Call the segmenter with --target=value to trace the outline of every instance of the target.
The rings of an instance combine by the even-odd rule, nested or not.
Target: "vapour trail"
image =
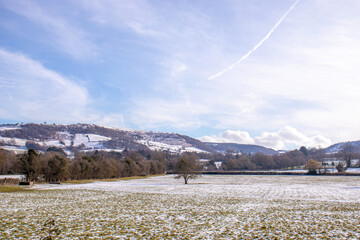
[[[13,98],[10,92],[5,89],[1,86],[0,85],[0,89],[4,91],[2,92],[5,92],[8,96],[11,101],[13,101]]]
[[[219,77],[230,70],[232,70],[235,66],[239,64],[247,58],[263,44],[272,34],[276,29],[282,22],[286,17],[294,8],[298,3],[301,0],[296,0],[295,2],[285,13],[279,20],[271,29],[265,37],[261,39],[261,41],[257,44],[249,51],[238,60],[234,63],[223,70],[209,77],[208,80],[212,80]]]

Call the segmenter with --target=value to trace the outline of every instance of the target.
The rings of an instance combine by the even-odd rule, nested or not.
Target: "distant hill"
[[[4,124],[0,125],[0,148],[18,152],[27,151],[30,147],[36,150],[45,151],[50,148],[62,149],[66,154],[71,156],[77,151],[92,151],[99,150],[106,151],[141,150],[149,149],[153,150],[168,151],[174,153],[179,153],[187,151],[194,152],[225,152],[228,150],[235,152],[252,153],[253,154],[259,152],[266,154],[278,154],[275,150],[255,145],[247,145],[231,143],[205,143],[185,135],[174,133],[169,133],[146,131],[117,129],[91,124],[72,124],[68,125],[46,124],[38,124],[31,123],[27,124]]]
[[[213,150],[201,141],[187,136],[174,133],[166,133],[146,131],[139,131],[111,128],[89,124],[75,124],[67,125],[45,124],[6,124],[0,125],[0,147],[4,149],[11,150],[17,152],[25,151],[29,148],[33,148],[37,150],[44,151],[50,147],[62,148],[69,156],[75,151],[92,151],[99,150],[108,151],[139,150],[151,149],[154,150],[169,151],[174,153],[178,153],[186,151],[203,152],[212,152]]]
[[[353,146],[355,151],[360,153],[360,140],[356,141],[354,141],[342,142],[334,144],[324,149],[325,153],[336,153],[340,151],[343,147],[345,144],[349,144]]]
[[[241,153],[250,154],[261,153],[269,155],[273,155],[278,154],[278,152],[270,148],[266,148],[262,146],[256,145],[239,144],[233,143],[216,143],[206,142],[205,144],[213,149],[218,152],[225,153],[228,151]]]

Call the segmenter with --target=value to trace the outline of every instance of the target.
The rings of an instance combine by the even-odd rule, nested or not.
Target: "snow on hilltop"
[[[344,146],[344,145],[348,144],[354,147],[354,149],[356,152],[360,152],[360,140],[358,141],[356,141],[342,142],[334,144],[324,149],[326,153],[336,153],[340,151]]]
[[[33,148],[37,150],[44,151],[50,147],[61,148],[66,152],[71,154],[74,150],[87,151],[99,150],[110,151],[121,151],[125,149],[134,150],[148,149],[165,151],[169,151],[174,153],[178,153],[186,151],[203,152],[209,152],[213,150],[200,141],[183,135],[172,133],[151,132],[134,130],[124,130],[105,127],[89,124],[76,124],[66,125],[44,124],[32,124],[14,124],[0,125],[0,148],[6,149],[19,152],[25,151],[29,148]]]
[[[45,124],[37,124],[32,123],[28,124],[12,124],[0,125],[0,148],[18,152],[25,151],[30,148],[42,151],[46,151],[50,147],[54,147],[62,149],[67,153],[71,155],[74,151],[93,151],[97,150],[110,151],[123,151],[124,149],[133,150],[144,150],[149,149],[153,150],[168,151],[174,153],[179,153],[187,151],[194,152],[225,152],[227,151],[249,153],[253,154],[259,152],[266,154],[278,154],[275,150],[255,145],[246,145],[231,143],[205,143],[185,135],[174,133],[168,133],[137,130],[128,130],[112,128],[90,124],[71,124],[67,125]]]

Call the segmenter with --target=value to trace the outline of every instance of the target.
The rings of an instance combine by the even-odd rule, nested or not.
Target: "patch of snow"
[[[272,172],[281,172],[296,173],[306,173],[309,171],[305,169],[294,169],[292,170],[269,170]],[[265,170],[264,172],[266,172]]]
[[[360,173],[360,168],[348,168],[347,167],[346,172],[351,173]]]
[[[90,140],[89,139],[87,136],[88,135],[82,134],[75,134],[74,144],[72,144],[76,147],[81,145],[82,144],[86,145]]]
[[[168,151],[173,152],[179,152],[183,147],[180,145],[172,145],[164,143],[151,141],[141,140],[136,141],[141,144],[143,144],[147,146],[152,150]]]
[[[72,152],[69,150],[63,149],[63,150],[67,156],[73,156],[73,152]]]
[[[56,148],[61,148],[65,147],[63,143],[62,145],[58,140],[49,140],[42,142],[44,146],[50,147],[51,146],[58,147]]]
[[[111,140],[111,138],[104,136],[93,134],[87,134],[88,139],[89,137],[90,142],[94,142],[107,141]]]
[[[0,179],[9,178],[16,178],[21,179],[25,178],[25,175],[0,175]]]
[[[210,159],[200,159],[198,160],[202,163],[206,163],[210,161]]]
[[[66,147],[67,145],[67,147],[71,146],[72,141],[70,140],[62,140],[62,143],[63,141]]]
[[[60,132],[62,131],[56,133],[56,139],[62,140],[67,139],[72,139],[74,137],[73,134],[68,133],[70,132]]]
[[[16,154],[26,152],[27,150],[27,149],[23,147],[11,146],[0,146],[0,148],[6,150],[15,152]]]
[[[79,151],[84,152],[91,152],[96,150],[100,151],[109,152],[122,152],[125,150],[123,149],[111,149],[99,147],[95,147],[93,148],[89,148],[81,150]]]
[[[99,149],[103,148],[103,146],[102,142],[89,142],[85,144],[85,146],[86,148]]]
[[[215,165],[218,170],[222,165],[222,162],[218,161],[214,162]]]
[[[10,127],[2,126],[4,127],[0,127],[0,131],[13,130],[21,129],[21,127]]]
[[[103,148],[98,150],[101,150],[99,151],[112,152],[122,152],[126,149],[125,148],[119,149],[113,149]]]
[[[111,140],[111,138],[104,136],[93,134],[75,134],[74,145],[75,147],[80,145],[83,144],[88,148],[102,148],[103,144],[102,145],[102,141],[106,141]]]
[[[162,142],[151,141],[143,140],[139,140],[135,142],[137,142],[139,143],[147,146],[152,150],[169,151],[173,153],[192,152],[198,152],[196,153],[207,152],[205,151],[194,147],[188,146],[178,145],[174,144],[170,144]]]
[[[0,141],[4,141],[5,143],[6,144],[18,146],[24,146],[26,145],[26,141],[29,141],[25,139],[16,138],[12,138],[4,137],[0,136]]]
[[[183,152],[191,152],[202,153],[206,153],[208,152],[194,147],[185,147],[185,148],[180,151]]]
[[[329,176],[268,176],[234,175],[230,176],[226,175],[202,175],[200,178],[192,180],[189,185],[185,185],[181,180],[174,179],[174,175],[165,175],[167,176],[154,177],[132,180],[124,180],[113,182],[98,182],[86,184],[73,184],[57,186],[36,185],[34,188],[41,189],[44,187],[46,189],[85,189],[111,191],[136,192],[141,193],[188,195],[204,196],[207,197],[211,195],[228,196],[250,196],[255,199],[280,200],[303,200],[333,202],[348,202],[359,203],[359,196],[360,192],[349,192],[348,187],[358,187],[360,183],[360,177],[350,177],[343,176],[336,178]]]

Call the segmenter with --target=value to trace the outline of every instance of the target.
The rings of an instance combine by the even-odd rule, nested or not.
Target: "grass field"
[[[23,186],[16,186],[12,185],[6,186],[1,186],[0,184],[0,193],[16,192],[20,192],[27,191],[32,190],[28,188]]]
[[[157,176],[164,176],[164,174],[158,174],[160,175],[144,176],[136,176],[128,177],[116,178],[98,179],[94,179],[76,180],[72,180],[66,181],[63,183],[70,184],[82,184],[86,183],[103,182],[110,182],[126,180],[142,179],[145,178]]]
[[[267,176],[204,176],[185,185],[179,180],[175,180],[172,175],[111,182],[98,182],[83,184],[65,184],[58,186],[42,184],[34,187],[32,191],[5,193],[0,193],[0,239],[38,239],[46,234],[42,228],[45,221],[50,218],[54,219],[61,231],[58,239],[232,239],[288,239],[292,238],[321,239],[360,239],[360,177]]]

